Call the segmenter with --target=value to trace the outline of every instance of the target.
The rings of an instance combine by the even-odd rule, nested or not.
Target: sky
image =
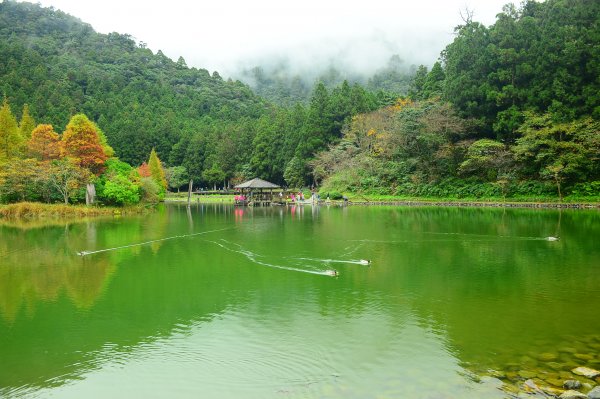
[[[213,71],[217,70],[222,76],[229,76],[241,68],[248,68],[274,60],[285,60],[299,70],[322,67],[332,63],[358,73],[367,73],[383,66],[392,55],[397,54],[409,63],[431,65],[436,61],[444,47],[453,40],[453,28],[461,22],[461,10],[469,9],[474,13],[473,19],[488,25],[494,24],[496,15],[509,0],[246,0],[173,0],[163,1],[129,0],[37,0],[43,7],[53,6],[90,24],[100,33],[116,32],[129,34],[155,52],[159,50],[176,61],[182,55],[188,65]]]

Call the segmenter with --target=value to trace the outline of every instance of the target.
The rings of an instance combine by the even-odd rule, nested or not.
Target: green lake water
[[[244,209],[222,205],[166,206],[149,215],[77,222],[18,225],[0,221],[0,398],[508,398],[528,377],[545,386],[572,377],[569,370],[580,365],[600,369],[600,212],[410,207],[283,207]],[[359,265],[359,259],[371,259],[371,266]],[[340,273],[336,278],[325,274],[332,268]],[[549,236],[561,236],[555,243],[543,239]]]

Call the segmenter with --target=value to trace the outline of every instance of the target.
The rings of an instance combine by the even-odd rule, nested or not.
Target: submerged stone
[[[572,380],[568,380],[564,381],[563,386],[565,388],[568,390],[575,390],[581,388],[582,385],[580,381],[574,380],[570,379]]]
[[[580,392],[572,390],[568,390],[564,392],[559,396],[559,399],[586,399],[589,397],[588,396]]]
[[[501,371],[495,370],[491,370],[489,373],[490,376],[496,378],[501,379],[505,379],[507,378],[507,374]]]
[[[554,396],[558,397],[559,396],[566,391],[563,389],[551,387],[544,387],[544,386],[540,388],[544,393]]]
[[[547,352],[546,353],[542,353],[538,355],[538,359],[545,362],[553,361],[557,359],[558,357],[556,354]]]
[[[523,383],[523,390],[527,392],[539,392],[540,390],[539,386],[532,380],[530,378]]]
[[[507,371],[506,376],[509,380],[514,380],[518,379],[518,374],[515,372],[508,372]]]
[[[588,354],[577,353],[573,355],[573,356],[578,359],[583,360],[589,361],[594,359],[596,357],[592,356],[594,355]]]
[[[570,347],[563,347],[558,349],[560,353],[561,352],[566,353],[570,353],[572,354],[577,352],[578,351],[574,348]]]
[[[519,376],[526,379],[530,379],[536,377],[537,375],[537,373],[531,371],[525,370],[520,370],[518,373]]]
[[[563,365],[562,364],[557,362],[551,362],[553,361],[546,363],[546,367],[547,366],[554,370],[558,370],[562,369]]]
[[[588,398],[591,399],[600,399],[600,386],[596,386],[589,392],[588,393]]]
[[[573,373],[579,375],[583,376],[587,378],[593,379],[599,376],[600,376],[600,371],[586,367],[577,367],[572,370]]]
[[[549,378],[545,380],[548,383],[556,387],[563,387],[563,380],[556,378]]]

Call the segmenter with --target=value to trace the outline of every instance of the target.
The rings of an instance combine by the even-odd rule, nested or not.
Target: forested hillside
[[[106,35],[96,33],[90,26],[62,12],[27,3],[4,1],[0,6],[0,89],[18,119],[25,103],[36,121],[53,125],[60,132],[75,113],[84,113],[101,128],[120,159],[136,166],[142,164],[153,147],[168,166],[184,166],[197,185],[212,185],[257,175],[285,185],[284,174],[288,170],[289,184],[304,184],[311,181],[307,163],[315,152],[340,139],[343,124],[354,114],[373,110],[394,101],[393,97],[373,94],[358,85],[341,84],[328,91],[322,84],[311,88],[310,103],[287,108],[272,104],[255,95],[249,87],[237,81],[223,81],[216,71],[211,75],[206,70],[187,67],[183,58],[174,63],[160,52],[154,54],[142,44],[136,44],[128,35],[113,33]]]
[[[307,103],[310,98],[315,82],[321,82],[330,90],[340,85],[345,81],[358,84],[375,93],[380,98],[395,98],[407,95],[417,69],[415,65],[409,65],[396,54],[389,59],[388,63],[371,74],[359,73],[348,73],[333,65],[319,71],[319,65],[315,65],[311,70],[294,71],[294,66],[289,65],[289,61],[283,61],[266,65],[243,70],[237,73],[242,81],[249,84],[252,89],[259,95],[270,101],[288,106],[292,106],[297,103]]]
[[[98,34],[88,25],[64,13],[32,4],[9,1],[0,2],[0,90],[5,97],[4,113],[24,122],[25,109],[36,122],[50,125],[62,132],[72,116],[83,112],[103,134],[119,159],[136,167],[146,160],[153,147],[165,164],[170,186],[174,189],[191,177],[197,186],[226,185],[255,176],[289,186],[321,185],[323,191],[446,197],[535,196],[600,196],[600,2],[577,0],[548,0],[542,3],[529,0],[520,7],[506,6],[494,25],[486,27],[466,16],[464,24],[456,28],[456,36],[432,67],[420,66],[407,75],[401,60],[394,58],[363,84],[348,82],[341,71],[331,69],[314,85],[286,71],[255,69],[248,72],[254,87],[273,102],[256,95],[250,87],[238,81],[224,80],[215,72],[188,67],[182,58],[175,62],[120,33]],[[11,153],[8,136],[0,120],[0,153]]]
[[[20,110],[27,102],[34,118],[52,124],[60,131],[74,113],[83,112],[95,121],[106,133],[121,159],[134,164],[140,164],[154,146],[163,157],[168,157],[171,148],[183,134],[199,131],[216,120],[239,121],[249,118],[256,118],[264,112],[265,104],[247,86],[239,82],[224,81],[216,72],[212,74],[202,69],[188,68],[183,59],[173,62],[160,52],[156,54],[133,41],[128,35],[116,33],[105,35],[96,33],[90,26],[69,15],[32,4],[7,1],[0,4],[0,92],[7,97],[15,110]]]
[[[544,2],[526,1],[519,9],[512,5],[506,5],[493,26],[486,27],[467,16],[464,25],[456,27],[456,36],[430,70],[423,66],[418,69],[413,82],[410,101],[355,117],[345,130],[343,140],[329,151],[320,154],[313,163],[314,172],[329,190],[417,196],[452,197],[535,197],[572,195],[577,196],[600,196],[600,37],[600,1],[549,0]]]

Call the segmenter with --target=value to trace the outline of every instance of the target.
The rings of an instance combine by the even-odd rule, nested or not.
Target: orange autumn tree
[[[71,118],[62,137],[62,155],[73,159],[76,165],[88,170],[98,177],[105,170],[105,163],[108,157],[103,148],[96,125],[92,122],[83,114],[77,114]]]
[[[60,155],[60,141],[59,136],[53,129],[52,125],[46,124],[39,124],[31,133],[31,137],[27,143],[30,156],[31,156],[41,161],[46,161],[56,159],[58,159]]]
[[[138,168],[138,172],[140,176],[140,177],[144,178],[145,177],[151,177],[152,175],[152,174],[148,165],[146,162],[143,162]]]

